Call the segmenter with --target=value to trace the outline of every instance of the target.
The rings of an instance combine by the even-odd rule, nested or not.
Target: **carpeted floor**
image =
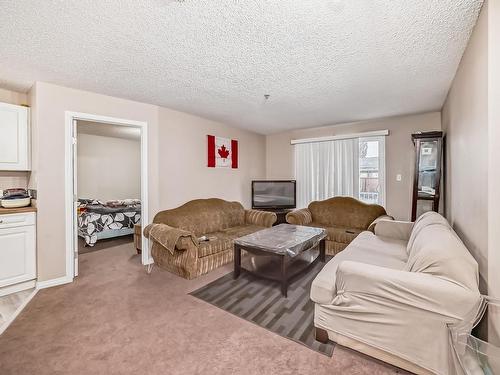
[[[242,272],[238,279],[234,280],[232,272],[190,294],[244,319],[326,355],[331,356],[334,349],[334,343],[323,344],[315,340],[314,319],[314,304],[309,297],[312,282],[323,267],[325,263],[318,261],[305,272],[297,276],[288,287],[288,298],[283,297],[279,283],[251,275],[246,272]]]
[[[94,246],[85,246],[85,241],[82,237],[78,237],[78,253],[83,254],[101,250],[121,245],[125,245],[134,241],[133,238],[133,234],[127,235],[113,238],[98,240]]]
[[[151,275],[146,274],[132,243],[86,254],[80,255],[80,275],[74,283],[39,291],[23,312],[0,337],[0,375],[117,374],[179,375],[194,374],[316,374],[392,374],[405,372],[337,345],[334,355],[330,358],[246,321],[193,297],[189,293],[231,271],[230,265],[190,282],[155,267]]]

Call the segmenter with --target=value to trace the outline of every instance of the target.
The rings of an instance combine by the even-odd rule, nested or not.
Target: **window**
[[[367,203],[385,204],[385,136],[368,136],[366,137],[354,137],[346,139],[340,139],[311,141],[295,144],[295,177],[297,181],[297,201],[298,207],[305,207],[313,200],[323,200],[335,196],[351,196]]]
[[[385,137],[369,137],[359,138],[359,194],[358,198],[365,203],[374,203],[384,205],[385,201]]]

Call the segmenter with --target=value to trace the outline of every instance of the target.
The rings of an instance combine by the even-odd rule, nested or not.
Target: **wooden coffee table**
[[[322,228],[309,227],[286,224],[271,227],[234,240],[234,279],[238,278],[242,269],[255,275],[280,282],[283,296],[287,297],[287,292],[289,281],[296,276],[304,272],[313,264],[318,261],[325,262],[325,246],[326,230]],[[241,253],[243,249],[254,257],[266,258],[270,261],[263,262],[263,266],[252,270],[242,267],[241,260]],[[315,258],[311,257],[312,250],[319,250],[319,254]],[[250,262],[254,265],[259,262]]]

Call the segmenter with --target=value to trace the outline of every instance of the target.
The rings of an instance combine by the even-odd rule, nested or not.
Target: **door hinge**
[[[73,137],[72,140],[73,145],[76,145],[77,143],[77,138],[75,137]]]

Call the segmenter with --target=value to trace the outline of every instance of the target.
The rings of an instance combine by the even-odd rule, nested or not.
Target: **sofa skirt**
[[[434,373],[413,363],[382,350],[376,348],[369,345],[330,330],[326,330],[328,333],[328,339],[338,344],[382,361],[418,375],[431,375]]]
[[[325,247],[326,255],[334,256],[344,250],[348,245],[349,244],[337,242],[329,240],[326,240],[325,243]]]
[[[194,253],[187,250],[175,250],[174,254],[173,254],[158,243],[154,242],[151,251],[152,256],[156,265],[161,268],[187,279],[193,279],[207,273],[232,261],[233,259],[234,253],[232,248],[219,252],[215,254],[199,258]]]

